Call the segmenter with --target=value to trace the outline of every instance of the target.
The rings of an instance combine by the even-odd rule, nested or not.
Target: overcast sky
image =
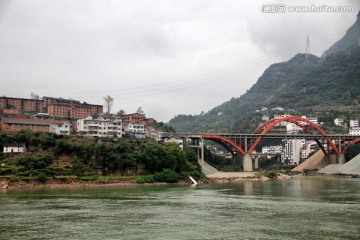
[[[355,21],[360,8],[360,0],[337,1],[321,0],[296,1],[260,0],[62,0],[0,0],[0,96],[30,98],[31,91],[41,96],[70,98],[94,104],[104,104],[103,96],[109,95],[114,98],[113,112],[123,109],[128,113],[133,113],[140,105],[148,117],[153,117],[160,121],[168,121],[177,114],[198,114],[202,111],[206,112],[233,97],[238,97],[251,87],[270,64],[286,61],[298,53],[304,53],[306,46],[306,35],[310,35],[310,51],[318,56],[344,35],[346,31]],[[327,12],[302,12],[266,13],[262,12],[262,5],[279,3],[294,6],[320,5],[337,6],[354,6],[354,12],[331,13]]]

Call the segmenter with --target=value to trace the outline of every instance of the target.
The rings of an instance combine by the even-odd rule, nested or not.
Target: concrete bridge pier
[[[329,156],[328,154],[329,160],[329,164],[336,164],[337,162],[337,155],[335,154],[330,154]]]
[[[253,171],[253,167],[252,160],[250,154],[246,153],[243,157],[243,166],[244,172],[249,172]]]
[[[254,165],[254,169],[259,169],[259,156],[255,156]]]
[[[340,164],[345,164],[345,158],[344,154],[340,153],[342,154],[337,155],[337,162]]]

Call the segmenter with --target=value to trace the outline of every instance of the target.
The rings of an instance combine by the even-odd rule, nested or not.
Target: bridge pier
[[[336,164],[337,162],[337,155],[335,154],[330,154],[329,156],[328,154],[329,160],[329,162],[327,163],[332,164]]]
[[[259,156],[255,156],[254,165],[254,169],[259,169]]]
[[[250,154],[246,153],[243,157],[243,166],[244,172],[249,172],[253,171],[253,167],[252,160]]]
[[[345,164],[345,158],[344,154],[340,153],[341,154],[337,155],[337,162],[340,164]]]

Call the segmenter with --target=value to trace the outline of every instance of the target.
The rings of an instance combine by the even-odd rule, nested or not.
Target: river
[[[107,239],[164,239],[168,240],[177,239],[317,239],[360,239],[360,179],[333,177],[298,177],[287,180],[257,181],[191,186],[181,186],[177,185],[163,186],[115,187],[71,189],[4,190],[0,192],[0,239]]]

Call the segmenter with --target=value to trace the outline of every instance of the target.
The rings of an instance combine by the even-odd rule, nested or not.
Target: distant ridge
[[[267,68],[254,85],[243,95],[237,98],[234,97],[204,114],[196,115],[177,115],[168,123],[178,131],[191,132],[251,132],[263,121],[261,117],[270,117],[276,114],[283,114],[315,116],[321,117],[319,120],[329,126],[333,125],[333,120],[338,117],[360,119],[360,48],[354,39],[359,40],[360,21],[358,16],[357,21],[347,32],[343,38],[327,50],[322,58],[313,55],[297,54],[292,58],[285,62],[273,64]],[[281,112],[277,106],[286,109]],[[268,110],[258,111],[264,108]]]
[[[335,53],[351,51],[352,49],[360,46],[360,11],[359,11],[356,22],[349,28],[343,38],[342,38],[333,45],[327,50],[324,53],[322,57],[328,56]]]

